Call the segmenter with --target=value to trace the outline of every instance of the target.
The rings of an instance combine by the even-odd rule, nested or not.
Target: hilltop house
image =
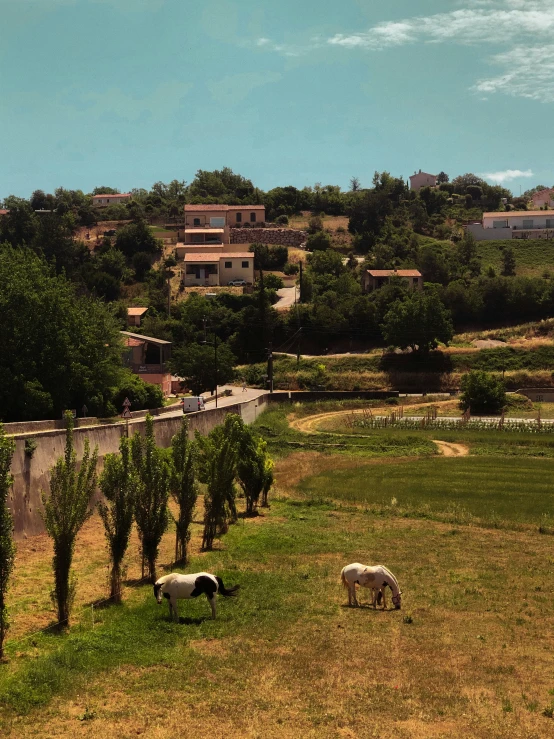
[[[549,239],[554,238],[554,213],[542,210],[522,211],[488,212],[483,214],[482,222],[470,224],[466,227],[468,232],[472,234],[477,241],[508,239]]]
[[[127,325],[133,327],[140,327],[142,317],[148,311],[148,307],[129,307],[127,310]]]
[[[207,250],[211,252],[223,251],[223,246],[231,243],[230,232],[231,227],[239,227],[245,224],[252,226],[265,221],[265,205],[255,205],[237,206],[218,204],[208,204],[206,205],[184,205],[185,228],[178,233],[179,242],[176,248],[176,256],[181,259],[187,252],[196,251],[195,247],[201,247],[200,251]]]
[[[160,387],[166,397],[171,393],[171,373],[167,367],[167,362],[171,356],[171,342],[125,331],[121,331],[123,338],[125,349],[123,356],[124,364],[145,381]]]
[[[184,256],[184,279],[185,287],[196,286],[221,286],[228,285],[230,281],[242,280],[251,285],[254,281],[254,256],[252,252],[222,252],[218,253],[189,253]]]
[[[367,293],[380,288],[389,282],[391,278],[396,277],[403,279],[411,289],[423,290],[423,276],[419,271],[414,269],[398,270],[389,269],[387,270],[366,270],[362,278],[362,289]]]
[[[430,174],[423,172],[420,168],[419,172],[414,173],[414,175],[410,176],[410,189],[413,191],[417,191],[424,187],[435,187],[437,183],[437,175]]]
[[[531,199],[535,208],[538,209],[546,206],[548,208],[554,208],[554,188],[549,189],[545,189],[538,192],[534,193]]]
[[[125,193],[121,194],[100,194],[92,196],[93,206],[98,207],[106,207],[110,205],[123,204],[131,200],[131,193]]]

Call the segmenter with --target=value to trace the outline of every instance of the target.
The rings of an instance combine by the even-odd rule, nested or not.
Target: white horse
[[[178,621],[177,599],[184,599],[195,598],[203,594],[205,594],[211,606],[212,618],[216,619],[216,594],[219,593],[225,597],[234,596],[240,585],[226,589],[221,578],[205,572],[191,574],[184,574],[172,573],[158,579],[154,586],[154,594],[159,605],[164,597],[168,600],[170,616]]]
[[[390,586],[392,593],[392,600],[396,609],[401,609],[401,593],[395,576],[385,567],[381,565],[373,566],[368,566],[358,563],[353,563],[343,568],[341,575],[341,580],[344,587],[348,589],[348,602],[349,606],[358,606],[359,605],[356,595],[356,583],[362,587],[366,587],[372,589],[372,606],[375,606],[383,600],[383,610],[386,606],[385,588]]]

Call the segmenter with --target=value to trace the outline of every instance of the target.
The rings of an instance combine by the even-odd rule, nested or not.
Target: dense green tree
[[[2,318],[0,325],[0,415],[5,421],[30,420],[59,417],[66,408],[80,409],[85,403],[92,414],[103,413],[121,377],[121,349],[119,332],[112,316],[103,304],[93,299],[78,296],[74,288],[63,275],[56,276],[43,261],[26,249],[15,249],[5,245],[0,247],[0,314]]]
[[[506,403],[506,396],[504,383],[501,379],[490,373],[484,371],[474,370],[462,376],[461,385],[462,392],[460,402],[460,406],[463,411],[468,410],[473,414],[496,414],[502,411]]]
[[[5,435],[4,427],[0,423],[0,662],[4,657],[3,647],[9,624],[8,611],[6,601],[10,577],[14,567],[16,550],[13,538],[13,519],[8,503],[8,496],[13,480],[10,471],[12,457],[15,450],[15,441]]]
[[[254,268],[257,270],[269,270],[282,271],[288,259],[288,250],[286,246],[270,246],[266,244],[258,243],[254,243],[249,246],[249,251],[254,253]]]
[[[437,176],[437,184],[444,184],[449,183],[449,176],[443,171],[441,171]]]
[[[144,564],[147,564],[149,582],[156,582],[156,566],[159,550],[159,545],[168,525],[169,519],[168,504],[170,471],[163,451],[156,446],[154,435],[153,418],[147,414],[145,421],[145,434],[143,438],[137,430],[131,440],[131,451],[132,461],[138,478],[135,502],[135,518],[141,543],[144,578]]]
[[[144,222],[129,223],[117,231],[115,243],[116,248],[120,250],[129,259],[139,252],[145,252],[151,254],[161,251],[160,241],[155,238],[152,232]]]
[[[131,461],[130,450],[130,443],[128,437],[122,437],[119,444],[120,454],[107,454],[104,461],[104,469],[100,477],[99,483],[105,500],[98,504],[98,510],[104,525],[111,565],[110,580],[110,599],[117,603],[121,603],[122,567],[123,560],[128,547],[135,509],[137,486],[137,477]]]
[[[217,350],[217,375],[215,364],[215,347],[211,344],[188,344],[184,347],[175,350],[172,359],[172,365],[176,374],[184,379],[194,395],[198,395],[207,390],[214,390],[216,386],[229,382],[234,376],[235,357],[227,344],[218,343]]]
[[[54,549],[53,567],[55,584],[52,595],[57,607],[58,625],[64,627],[68,625],[75,594],[76,583],[70,579],[71,567],[77,534],[91,514],[90,503],[96,488],[96,472],[98,449],[90,453],[89,440],[85,439],[83,456],[78,467],[73,441],[73,420],[71,412],[65,412],[66,430],[66,443],[64,457],[59,458],[51,471],[49,496],[42,490],[41,496],[44,509],[43,518],[48,535],[52,538]]]
[[[516,259],[514,251],[511,247],[505,247],[502,253],[502,275],[506,277],[515,276],[516,272]]]
[[[433,292],[428,294],[415,292],[404,300],[394,303],[385,315],[382,330],[385,341],[389,344],[403,349],[410,348],[414,351],[425,353],[436,347],[439,342],[448,343],[453,337],[453,326],[449,311],[444,306],[437,295]]]
[[[324,231],[319,231],[315,233],[310,235],[307,240],[306,245],[307,250],[312,251],[325,251],[331,248],[331,238],[329,234]]]
[[[187,548],[190,537],[190,528],[192,523],[194,511],[198,495],[198,486],[196,478],[196,469],[197,451],[195,442],[188,439],[188,420],[183,417],[180,431],[172,439],[171,449],[172,459],[172,465],[170,483],[170,490],[174,501],[178,508],[178,515],[174,518],[176,529],[175,556],[175,562],[186,564],[187,560]]]

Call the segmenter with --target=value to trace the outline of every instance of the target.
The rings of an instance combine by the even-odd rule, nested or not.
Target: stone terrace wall
[[[234,244],[259,243],[294,247],[298,247],[305,243],[308,237],[307,232],[293,229],[261,228],[230,228],[230,243]]]

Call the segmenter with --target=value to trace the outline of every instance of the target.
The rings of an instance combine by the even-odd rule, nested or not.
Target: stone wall
[[[65,429],[37,431],[32,437],[36,445],[31,457],[25,454],[25,440],[30,437],[21,433],[12,435],[17,445],[10,468],[15,481],[8,499],[14,518],[15,539],[19,539],[43,532],[41,490],[48,490],[51,469],[59,457],[64,455]],[[74,429],[74,444],[78,460],[82,458],[85,438],[89,439],[91,449],[98,445],[98,473],[102,471],[105,454],[118,452],[121,437],[126,433],[126,425],[122,423],[113,423]],[[196,430],[205,434],[222,422],[228,413],[237,413],[248,423],[252,423],[267,406],[266,396],[262,396],[256,399],[220,408],[211,408],[202,412],[189,414],[189,434],[192,439]],[[161,448],[170,446],[171,438],[179,431],[182,416],[153,418],[156,442]],[[144,433],[146,423],[142,420],[135,420],[128,425],[130,433],[137,431]]]
[[[308,237],[307,232],[293,229],[263,228],[230,228],[230,244],[246,244],[259,243],[275,245],[282,245],[292,247],[298,247],[305,243]]]

